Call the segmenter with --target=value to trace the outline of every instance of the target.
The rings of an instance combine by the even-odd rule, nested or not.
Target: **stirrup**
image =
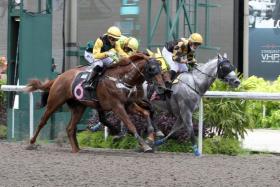
[[[84,88],[87,90],[93,90],[93,88],[91,84],[89,83],[85,83]]]

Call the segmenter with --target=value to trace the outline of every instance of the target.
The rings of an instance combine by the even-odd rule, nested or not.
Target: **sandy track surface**
[[[78,154],[72,154],[69,147],[59,147],[54,144],[46,144],[42,145],[36,150],[25,150],[26,143],[11,143],[0,141],[0,186],[9,186],[13,187],[20,186],[110,186],[160,186],[164,187],[171,186],[254,186],[280,186],[280,156],[268,155],[246,156],[229,156],[217,155],[213,156],[207,155],[197,158],[190,154],[160,153],[137,153],[133,151],[95,149],[85,148]]]

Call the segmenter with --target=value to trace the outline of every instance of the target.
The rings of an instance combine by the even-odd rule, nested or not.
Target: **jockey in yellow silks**
[[[121,35],[121,32],[119,28],[115,26],[111,26],[104,35],[98,38],[97,39],[94,44],[92,53],[93,61],[91,66],[93,68],[90,74],[87,78],[84,83],[85,87],[85,89],[91,89],[93,88],[90,83],[91,83],[93,79],[98,73],[102,71],[104,65],[107,66],[113,63],[118,61],[118,58],[127,57],[128,57],[127,53],[125,53],[121,47],[119,42],[116,42],[120,39]]]
[[[129,56],[131,56],[137,52],[139,47],[139,44],[137,39],[133,37],[127,37],[122,35],[118,41],[116,42],[119,43],[123,51]]]
[[[157,53],[154,53],[148,49],[147,50],[147,51],[149,55],[150,56],[156,59],[161,65],[161,70],[163,79],[166,85],[166,87],[170,88],[171,86],[167,85],[171,83],[171,81],[169,73],[169,66],[166,61],[163,57],[161,53],[159,48],[157,48]]]

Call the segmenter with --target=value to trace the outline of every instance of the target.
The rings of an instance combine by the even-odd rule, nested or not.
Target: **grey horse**
[[[196,156],[200,156],[194,133],[192,119],[193,112],[198,108],[199,104],[201,98],[209,88],[216,78],[218,78],[223,81],[227,83],[231,86],[235,87],[239,86],[240,82],[235,72],[233,66],[227,58],[225,54],[223,58],[219,53],[218,57],[217,57],[200,66],[196,67],[190,72],[184,72],[180,74],[177,78],[178,82],[172,85],[172,90],[173,92],[170,98],[165,101],[157,100],[152,101],[152,105],[160,110],[171,112],[177,119],[171,131],[168,135],[161,139],[154,142],[156,146],[163,144],[173,133],[182,128],[185,127],[190,137],[193,148],[194,153]],[[144,85],[144,90],[147,90],[146,85]]]

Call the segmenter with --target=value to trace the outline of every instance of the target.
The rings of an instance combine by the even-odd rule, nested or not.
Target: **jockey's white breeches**
[[[170,52],[164,47],[162,51],[162,55],[164,59],[165,59],[168,64],[170,68],[170,70],[172,70],[176,72],[180,72],[178,73],[188,71],[188,68],[186,64],[179,63],[173,60],[172,58],[173,54]]]
[[[91,65],[92,69],[93,68],[96,66],[101,66],[99,67],[108,66],[114,63],[114,59],[113,59],[109,57],[105,57],[107,58],[99,59],[94,59],[93,63]]]
[[[84,57],[88,62],[89,66],[90,65],[94,62],[94,59],[92,53],[91,53],[87,51],[84,52]]]

